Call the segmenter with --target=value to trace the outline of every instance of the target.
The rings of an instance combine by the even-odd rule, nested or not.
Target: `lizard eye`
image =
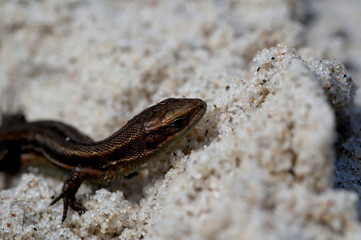
[[[179,129],[183,129],[185,126],[187,122],[187,120],[185,119],[177,119],[175,120],[171,123],[171,127],[174,128]]]

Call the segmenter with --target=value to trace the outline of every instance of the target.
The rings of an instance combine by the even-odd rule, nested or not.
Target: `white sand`
[[[82,217],[70,209],[66,221],[61,225],[62,203],[50,207],[51,198],[60,192],[66,173],[42,167],[27,167],[11,179],[0,172],[0,238],[9,239],[286,239],[359,239],[361,226],[357,218],[359,209],[356,205],[361,188],[358,174],[361,138],[361,94],[355,94],[355,86],[360,84],[361,62],[360,1],[283,1],[279,0],[217,1],[85,1],[0,1],[0,104],[2,111],[24,110],[29,119],[50,118],[68,122],[97,139],[106,137],[144,108],[169,97],[198,97],[208,102],[208,110],[204,118],[192,132],[176,146],[142,168],[138,176],[120,181],[110,187],[98,188],[90,183],[84,183],[76,196],[88,210]]]

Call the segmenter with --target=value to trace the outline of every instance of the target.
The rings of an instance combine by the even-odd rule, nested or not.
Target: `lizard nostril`
[[[199,108],[203,110],[204,108],[205,110],[207,105],[204,101],[200,101],[199,104]]]

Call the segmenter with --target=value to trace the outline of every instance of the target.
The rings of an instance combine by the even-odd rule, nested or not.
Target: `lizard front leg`
[[[86,208],[81,205],[75,198],[75,195],[83,181],[87,179],[90,180],[106,180],[116,174],[114,171],[107,171],[97,170],[93,168],[86,167],[82,167],[78,166],[79,167],[75,167],[64,182],[63,186],[62,191],[50,204],[50,206],[54,204],[62,198],[64,206],[63,209],[62,223],[66,219],[68,207],[69,206],[76,211],[81,215],[86,211]]]

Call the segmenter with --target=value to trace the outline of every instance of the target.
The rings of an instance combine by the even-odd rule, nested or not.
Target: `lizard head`
[[[160,149],[166,146],[169,146],[182,136],[189,132],[202,117],[206,111],[207,105],[202,99],[173,98],[169,98],[145,110],[139,115],[143,120],[143,126],[145,133],[145,147],[150,150]]]

